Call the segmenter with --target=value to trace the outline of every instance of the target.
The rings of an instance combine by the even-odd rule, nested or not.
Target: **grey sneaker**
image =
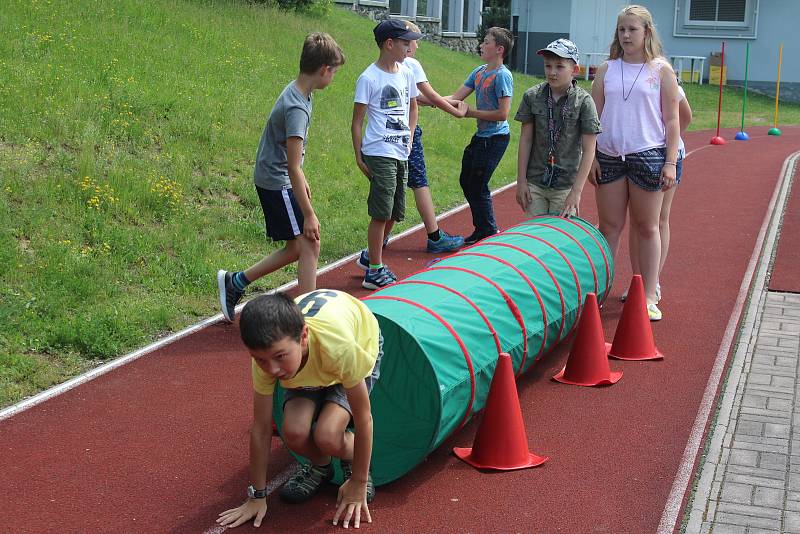
[[[375,488],[371,476],[371,472],[368,473],[367,492],[367,502],[368,504],[373,502],[375,495]],[[340,462],[343,474],[344,481],[349,480],[352,475],[352,463],[348,461],[342,460]]]
[[[317,466],[309,464],[304,464],[299,469],[281,488],[279,494],[282,500],[289,503],[296,504],[308,501],[317,493],[323,484],[330,481],[335,473],[332,464],[325,466]]]
[[[218,287],[221,307],[223,315],[228,321],[233,322],[235,315],[235,307],[245,292],[237,289],[232,282],[233,273],[223,270],[218,270],[217,277]]]
[[[374,290],[387,286],[398,281],[396,276],[388,267],[384,266],[379,269],[373,270],[367,270],[363,281],[362,282],[362,287]]]

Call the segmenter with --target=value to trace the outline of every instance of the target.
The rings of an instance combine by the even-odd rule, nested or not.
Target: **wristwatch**
[[[250,484],[247,489],[247,495],[249,499],[259,499],[267,497],[267,491],[266,487],[263,489],[257,490]]]

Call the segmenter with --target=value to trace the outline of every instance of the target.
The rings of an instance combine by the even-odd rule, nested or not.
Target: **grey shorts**
[[[368,214],[373,218],[379,220],[388,220],[403,221],[405,212],[405,185],[408,167],[407,161],[403,161],[387,157],[362,155],[363,160],[369,169],[371,174],[368,202]]]
[[[316,406],[316,410],[314,418],[315,421],[325,403],[331,402],[340,406],[349,412],[352,418],[352,412],[347,397],[345,389],[340,383],[332,386],[317,388],[302,388],[286,389],[284,400],[284,407],[289,400],[296,398],[306,398],[315,402]],[[384,340],[382,334],[379,334],[379,342],[378,353],[375,364],[371,373],[365,380],[368,392],[371,392],[380,375],[380,364],[383,354],[383,344]]]

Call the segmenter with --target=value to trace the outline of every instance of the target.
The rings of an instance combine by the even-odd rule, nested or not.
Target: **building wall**
[[[543,75],[543,64],[540,56],[535,52],[557,38],[569,36],[570,28],[571,6],[569,0],[554,2],[550,0],[512,0],[511,12],[512,18],[517,16],[517,37],[516,50],[512,67],[519,71],[530,74]]]
[[[756,39],[725,38],[726,52],[727,78],[733,82],[744,79],[746,42],[750,42],[750,58],[748,78],[760,87],[765,87],[777,80],[778,47],[783,42],[782,84],[800,83],[800,39],[792,34],[800,18],[800,0],[753,0],[758,2],[758,16]],[[530,57],[530,52],[541,40],[534,42],[536,34],[561,36],[562,32],[570,36],[582,52],[606,52],[613,36],[617,13],[627,2],[616,0],[561,0],[557,2],[546,2],[542,0],[512,0],[512,15],[518,14],[520,42],[524,42],[526,34],[531,31],[528,66],[529,72],[540,72],[541,61]],[[642,2],[652,13],[667,55],[701,56],[706,58],[721,48],[721,38],[674,36],[676,0],[650,0]],[[524,61],[518,57],[517,68],[524,71]],[[708,63],[706,59],[703,77],[708,79]]]
[[[778,49],[781,42],[784,42],[782,73],[782,82],[800,82],[800,40],[793,33],[800,17],[800,3],[796,0],[760,0],[757,27],[756,39],[724,39],[726,50],[727,79],[733,80],[743,80],[745,76],[746,43],[750,42],[750,58],[748,79],[758,82],[774,82],[777,78]],[[673,23],[675,15],[675,1],[651,2],[648,6],[654,17],[667,54],[677,54],[709,57],[711,52],[720,51],[722,38],[686,37],[674,37],[673,32]],[[706,61],[704,77],[708,77],[708,62]]]

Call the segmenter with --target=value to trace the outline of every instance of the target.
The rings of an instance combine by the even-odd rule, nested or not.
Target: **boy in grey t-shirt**
[[[298,288],[302,294],[316,289],[316,271],[320,248],[320,224],[310,202],[310,189],[302,168],[312,108],[312,94],[314,90],[323,89],[331,83],[338,67],[346,62],[342,50],[329,34],[312,32],[305,40],[300,59],[300,71],[297,78],[288,84],[278,98],[268,118],[259,145],[254,173],[254,181],[264,215],[268,236],[275,241],[287,241],[283,248],[270,254],[244,271],[230,272],[219,269],[217,276],[220,301],[224,317],[230,321],[234,320],[236,305],[243,295],[248,284],[295,261],[298,261]]]

